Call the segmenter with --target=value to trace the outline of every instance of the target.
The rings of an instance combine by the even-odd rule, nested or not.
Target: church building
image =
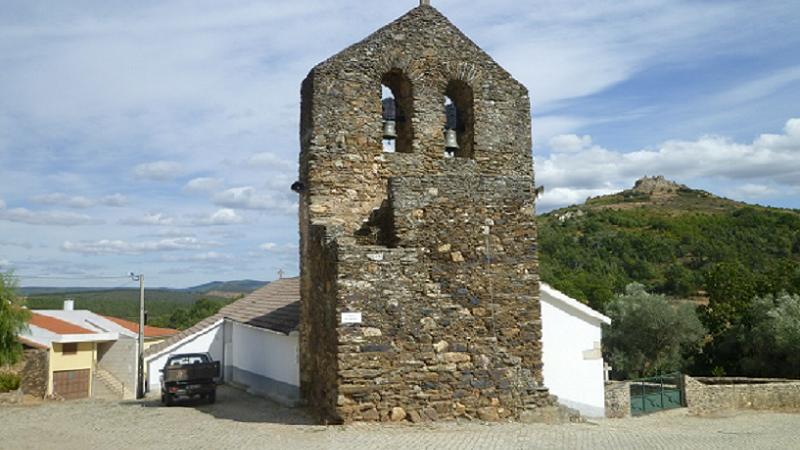
[[[425,0],[420,6],[361,41],[314,67],[302,85],[300,178],[293,188],[300,193],[301,281],[300,342],[300,387],[305,399],[328,422],[377,421],[387,417],[432,420],[462,417],[490,420],[517,418],[555,402],[543,383],[541,310],[539,290],[529,91]]]

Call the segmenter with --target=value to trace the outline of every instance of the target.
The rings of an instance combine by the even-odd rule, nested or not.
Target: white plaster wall
[[[543,343],[543,372],[545,385],[553,395],[557,395],[562,404],[577,409],[584,415],[590,417],[603,417],[605,409],[603,359],[584,359],[584,352],[593,349],[596,343],[601,343],[601,326],[599,320],[590,318],[578,311],[551,299],[543,293],[541,299]]]
[[[210,353],[213,359],[217,361],[223,361],[224,335],[224,322],[221,321],[197,333],[180,341],[178,345],[166,349],[155,356],[155,358],[148,359],[148,383],[151,392],[157,392],[160,388],[160,371],[164,366],[169,357],[176,354],[189,353]]]
[[[233,346],[233,365],[237,368],[275,380],[295,386],[299,386],[299,345],[297,335],[287,336],[235,322],[231,322],[233,326],[232,342]]]

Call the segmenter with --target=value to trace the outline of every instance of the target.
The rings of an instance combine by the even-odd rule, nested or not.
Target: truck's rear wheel
[[[163,397],[163,403],[168,407],[173,406],[174,404],[174,399],[172,395],[168,394],[165,394],[161,397]]]
[[[214,404],[216,400],[216,392],[210,392],[207,397],[209,405],[210,404]]]

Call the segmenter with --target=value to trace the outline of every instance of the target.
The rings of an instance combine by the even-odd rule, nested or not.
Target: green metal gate
[[[633,416],[637,416],[641,415],[669,409],[678,408],[684,406],[683,389],[682,382],[683,378],[681,373],[674,373],[653,377],[634,380],[630,383],[631,412]]]

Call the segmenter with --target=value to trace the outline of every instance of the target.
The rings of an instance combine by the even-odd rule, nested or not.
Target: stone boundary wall
[[[37,397],[44,398],[47,392],[49,368],[49,352],[46,350],[34,349],[26,349],[20,362],[12,366],[6,366],[0,367],[0,372],[14,373],[19,375],[21,378],[20,390],[26,394]]]
[[[607,418],[626,418],[631,417],[631,406],[630,385],[630,381],[621,381],[615,382],[605,382],[605,406]]]
[[[690,414],[703,415],[726,411],[747,409],[756,410],[783,411],[800,411],[800,380],[772,380],[740,378],[727,379],[723,378],[695,378],[685,375],[685,397]]]

